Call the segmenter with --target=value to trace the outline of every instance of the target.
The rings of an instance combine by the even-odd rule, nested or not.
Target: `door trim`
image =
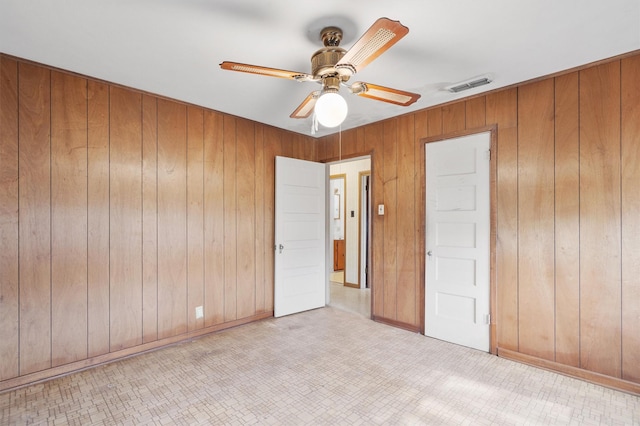
[[[490,294],[489,298],[490,308],[490,354],[497,354],[497,337],[496,333],[497,305],[496,257],[497,225],[497,207],[496,186],[497,180],[496,176],[497,166],[497,125],[492,125],[419,139],[422,145],[421,154],[421,164],[424,165],[426,161],[426,144],[482,133],[490,132],[490,148],[491,152],[489,176],[490,206],[490,227],[489,280]],[[421,213],[420,218],[421,240],[420,272],[423,285],[419,286],[420,312],[420,333],[425,335],[425,287],[426,277],[425,262],[426,240],[425,236],[426,226],[426,177],[423,165],[421,173]]]

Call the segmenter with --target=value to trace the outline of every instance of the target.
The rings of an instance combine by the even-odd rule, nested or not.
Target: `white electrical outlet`
[[[203,306],[197,306],[195,309],[195,313],[196,319],[198,319],[203,318],[204,314],[203,313]]]

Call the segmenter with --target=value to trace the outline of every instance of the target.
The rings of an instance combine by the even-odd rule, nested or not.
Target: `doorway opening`
[[[328,164],[329,182],[327,186],[329,211],[328,218],[329,246],[327,264],[329,270],[327,276],[327,305],[357,313],[371,319],[371,294],[370,263],[371,259],[370,246],[371,219],[370,196],[371,187],[370,183],[371,158],[367,156]]]

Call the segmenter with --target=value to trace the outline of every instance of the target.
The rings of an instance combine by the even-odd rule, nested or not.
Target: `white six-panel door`
[[[325,222],[325,206],[326,168],[324,164],[276,156],[275,189],[275,260],[274,316],[277,317],[325,306],[325,287],[326,283],[325,252],[326,231]]]
[[[490,277],[489,270],[490,248],[490,132],[426,144],[426,212],[425,335],[458,344],[486,351],[490,349],[489,319],[490,307]]]

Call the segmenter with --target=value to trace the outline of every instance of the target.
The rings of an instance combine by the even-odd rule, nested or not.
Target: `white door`
[[[426,144],[426,248],[425,335],[489,352],[490,340],[489,322],[490,304],[489,268],[490,250],[490,132]]]
[[[325,264],[325,187],[326,173],[324,164],[276,156],[275,189],[275,260],[274,316],[278,317],[325,306],[325,281],[326,277]]]

